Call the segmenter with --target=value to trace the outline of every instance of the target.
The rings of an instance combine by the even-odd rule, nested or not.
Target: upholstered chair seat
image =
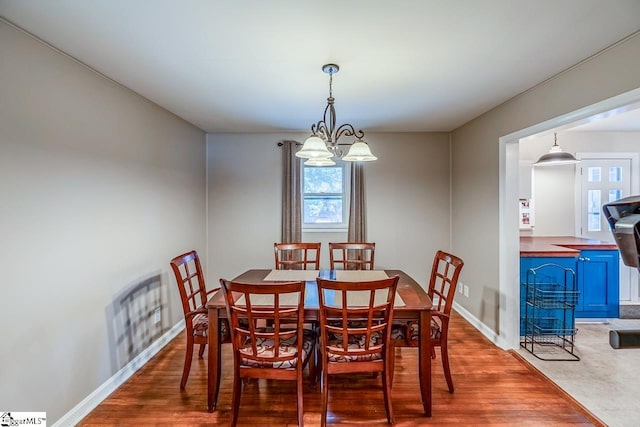
[[[328,337],[326,345],[329,362],[346,362],[379,360],[383,358],[382,351],[374,353],[364,353],[360,354],[354,350],[361,349],[365,349],[366,335],[349,335],[348,340],[347,349],[349,350],[347,354],[343,354],[344,347],[341,334],[332,334]],[[378,332],[372,334],[369,341],[370,346],[381,346],[382,334]],[[334,351],[339,349],[339,353]]]
[[[296,341],[295,337],[290,338],[280,341],[278,351],[276,352],[274,338],[256,338],[256,344],[257,354],[271,360],[255,360],[247,358],[241,358],[241,362],[243,366],[266,368],[281,368],[286,369],[295,368],[301,359],[303,364],[307,363],[309,357],[313,354],[316,340],[316,336],[314,332],[309,330],[304,330],[302,349],[300,356],[298,358]],[[246,340],[244,347],[240,349],[240,354],[253,355],[253,350],[250,340]],[[286,360],[276,361],[276,353]]]
[[[401,341],[403,346],[416,347],[419,345],[419,327],[417,321],[408,321],[406,322],[395,322],[392,327],[391,336],[392,340],[397,341],[395,342]],[[430,334],[431,340],[440,340],[442,333],[442,321],[434,316],[431,320]]]

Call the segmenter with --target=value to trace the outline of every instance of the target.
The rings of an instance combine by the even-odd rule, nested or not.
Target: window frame
[[[340,193],[304,193],[305,168],[318,168],[324,166],[306,166],[301,161],[301,187],[301,198],[300,196],[302,224],[301,225],[303,232],[347,232],[348,228],[349,220],[350,192],[350,179],[351,171],[350,162],[346,162],[338,158],[334,158],[336,165],[331,167],[338,167],[342,168],[343,191],[342,192],[342,223],[321,223],[317,224],[309,223],[305,223],[304,206],[305,196],[324,195],[334,195]]]

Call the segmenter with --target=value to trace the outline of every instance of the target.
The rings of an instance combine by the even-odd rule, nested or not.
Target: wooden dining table
[[[394,322],[417,321],[419,325],[419,365],[418,369],[421,397],[425,414],[430,417],[432,408],[431,349],[430,330],[432,302],[424,289],[413,279],[407,274],[400,270],[384,270],[388,277],[399,275],[397,293],[405,304],[394,307]],[[221,371],[221,343],[219,333],[209,333],[207,406],[209,412],[213,412],[216,408],[220,385]],[[212,295],[207,303],[208,315],[208,331],[219,331],[220,319],[227,318],[224,298],[221,290]],[[319,307],[317,287],[315,280],[307,280],[305,296],[305,322],[319,322]],[[265,279],[272,270],[268,269],[250,269],[232,280],[247,283],[274,283]],[[320,270],[319,277],[334,279],[336,271],[331,270]]]

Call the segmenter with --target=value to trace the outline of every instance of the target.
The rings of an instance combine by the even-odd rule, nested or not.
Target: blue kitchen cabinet
[[[615,250],[582,250],[577,260],[577,275],[579,295],[576,313],[576,318],[619,318],[619,252]]]
[[[525,332],[524,318],[526,298],[525,289],[527,271],[531,268],[538,267],[545,264],[556,264],[566,268],[570,268],[576,272],[577,289],[579,293],[575,313],[575,318],[619,318],[619,250],[582,250],[577,257],[520,257],[520,331],[522,336]]]

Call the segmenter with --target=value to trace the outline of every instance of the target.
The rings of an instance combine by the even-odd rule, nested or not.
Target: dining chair
[[[174,273],[181,299],[185,322],[187,344],[183,371],[180,388],[185,389],[191,366],[194,344],[200,344],[198,355],[202,359],[208,339],[208,316],[206,303],[210,295],[221,288],[215,288],[207,291],[204,276],[197,251],[193,250],[177,256],[169,262]],[[230,337],[227,319],[222,319],[219,325],[220,342],[230,342]]]
[[[383,393],[385,407],[388,423],[392,424],[394,419],[391,401],[391,366],[393,346],[390,337],[391,326],[396,290],[399,278],[395,276],[390,278],[373,281],[350,282],[329,280],[317,278],[320,315],[320,342],[322,406],[321,426],[326,426],[329,385],[328,380],[331,375],[350,373],[380,373],[382,377]]]
[[[435,359],[435,347],[440,347],[443,369],[450,394],[454,392],[454,387],[452,379],[448,354],[448,344],[449,324],[453,302],[461,270],[464,264],[463,260],[456,256],[439,250],[434,257],[427,293],[433,302],[434,306],[431,312],[430,336],[432,347],[431,357]],[[419,346],[419,326],[416,320],[404,323],[394,323],[392,330],[392,338],[396,346]]]
[[[306,243],[298,242],[296,243],[274,243],[275,263],[275,269],[280,270],[308,269],[319,270],[320,266],[320,255],[321,243]]]
[[[345,270],[374,270],[375,243],[359,242],[346,242],[344,243],[329,243],[330,264],[330,268],[334,270],[339,268]]]
[[[234,365],[232,403],[232,426],[236,426],[240,404],[242,380],[251,378],[295,381],[297,394],[297,415],[298,425],[303,426],[303,369],[308,362],[311,380],[315,383],[315,334],[303,329],[305,281],[265,284],[255,284],[230,281],[222,279],[220,281],[225,297],[225,303],[230,323]],[[271,325],[267,328],[263,327],[265,323]]]

